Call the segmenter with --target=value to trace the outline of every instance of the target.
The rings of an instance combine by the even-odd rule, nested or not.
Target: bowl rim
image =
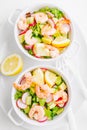
[[[41,62],[46,61],[50,61],[57,60],[60,56],[61,58],[63,54],[64,55],[70,47],[71,45],[72,44],[73,44],[74,35],[74,31],[73,22],[71,18],[66,11],[65,11],[55,4],[46,3],[45,2],[43,6],[43,2],[41,5],[41,3],[38,5],[34,5],[31,10],[31,8],[30,9],[28,8],[24,9],[18,16],[15,23],[14,28],[14,35],[16,43],[19,48],[23,53],[24,54],[26,54],[24,55],[34,60],[39,61],[43,61]],[[46,7],[44,6],[53,7],[60,9],[69,20],[70,18],[71,24],[70,23],[71,29],[71,41],[70,45],[66,48],[65,49],[63,52],[64,53],[62,53],[57,57],[47,59],[43,58],[44,59],[38,58],[29,54],[28,53],[22,46],[19,41],[18,39],[17,30],[18,30],[17,27],[17,23],[21,16],[23,16],[26,12],[30,10],[31,11],[32,10],[33,11],[34,11],[43,7]]]
[[[20,118],[25,122],[32,125],[39,126],[44,126],[56,124],[58,121],[59,120],[65,116],[68,110],[71,103],[71,90],[70,83],[66,77],[64,73],[61,72],[61,71],[54,67],[47,65],[43,66],[45,65],[39,65],[31,67],[30,67],[26,70],[21,73],[18,77],[15,82],[19,82],[22,77],[26,72],[34,70],[36,68],[40,68],[38,67],[42,68],[45,67],[43,68],[48,68],[48,70],[51,70],[62,76],[62,77],[66,83],[68,87],[68,91],[69,97],[68,101],[65,107],[64,112],[63,112],[59,115],[54,118],[53,120],[44,122],[42,123],[40,123],[34,120],[32,120],[29,118],[21,111],[19,110],[21,109],[17,108],[16,104],[16,100],[14,99],[14,95],[16,91],[17,90],[13,87],[12,89],[11,96],[12,105],[15,111]]]

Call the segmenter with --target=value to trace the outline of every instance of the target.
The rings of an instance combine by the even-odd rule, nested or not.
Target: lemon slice
[[[53,46],[60,48],[61,46],[61,48],[66,47],[70,44],[70,39],[63,37],[57,37],[52,43]]]
[[[51,87],[55,84],[57,78],[56,74],[52,72],[47,70],[45,73],[45,80],[47,84]]]
[[[33,78],[35,83],[41,85],[39,84],[44,84],[44,75],[43,71],[39,68],[38,68],[34,70],[33,73]]]
[[[15,75],[22,71],[23,66],[23,62],[21,58],[18,54],[13,54],[9,56],[5,58],[6,59],[2,62],[1,66],[1,70],[2,74],[9,76]]]

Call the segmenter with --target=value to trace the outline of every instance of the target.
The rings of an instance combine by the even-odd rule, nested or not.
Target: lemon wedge
[[[10,76],[15,75],[22,71],[23,67],[23,62],[21,58],[18,54],[13,54],[9,56],[5,58],[6,59],[2,62],[1,66],[1,70],[2,74],[7,75],[5,76]]]
[[[47,70],[45,73],[45,80],[47,84],[51,87],[55,84],[57,78],[56,74],[52,72]]]
[[[67,47],[70,43],[70,39],[63,37],[57,37],[52,43],[52,45],[56,47],[61,48]]]
[[[35,83],[41,85],[39,84],[44,84],[44,75],[43,71],[39,68],[38,68],[34,70],[33,73],[33,78]]]
[[[47,44],[51,44],[52,40],[52,38],[50,37],[45,36],[43,37],[42,38],[42,42]]]

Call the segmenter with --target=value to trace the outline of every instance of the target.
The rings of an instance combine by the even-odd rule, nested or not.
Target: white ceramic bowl
[[[41,126],[50,125],[58,123],[58,120],[64,117],[67,112],[70,105],[71,99],[71,91],[69,82],[66,78],[64,74],[63,74],[57,69],[53,67],[47,66],[45,66],[45,68],[46,68],[53,71],[54,72],[55,72],[60,75],[61,75],[64,80],[66,83],[68,87],[68,90],[69,98],[64,110],[64,112],[63,112],[59,115],[55,117],[54,118],[53,120],[44,122],[42,123],[40,123],[34,120],[32,120],[29,118],[21,111],[20,110],[16,105],[16,99],[15,101],[14,97],[16,90],[13,86],[12,91],[12,97],[11,95],[12,100],[12,104],[14,109],[19,117],[25,122],[29,124],[31,124],[37,126]],[[32,67],[23,72],[17,79],[15,82],[17,83],[20,82],[20,81],[22,77],[26,72],[34,70],[34,69],[39,67],[43,68],[44,66],[40,65],[38,66]]]
[[[57,58],[61,56],[65,54],[64,53],[65,53],[68,48],[69,50],[70,45],[67,47],[66,48],[63,52],[63,53],[61,53],[58,57],[54,58],[44,59],[37,58],[29,54],[22,46],[19,41],[18,36],[19,33],[17,32],[19,32],[17,26],[17,24],[21,16],[23,16],[28,12],[32,12],[46,6],[51,7],[55,7],[59,9],[64,12],[65,15],[69,20],[70,18],[71,24],[71,37],[70,35],[71,40],[71,44],[72,44],[73,38],[73,27],[71,18],[66,14],[68,13],[65,13],[66,12],[61,9],[55,4],[44,3],[44,6],[43,3],[42,5],[40,1],[38,5],[38,1],[35,5],[30,4],[28,9],[26,9],[20,13],[15,23],[14,32],[16,42],[21,51],[27,56],[32,59],[39,61],[51,61],[55,59],[59,59]]]

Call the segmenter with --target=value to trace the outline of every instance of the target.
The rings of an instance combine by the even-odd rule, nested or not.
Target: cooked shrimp
[[[43,27],[41,31],[41,34],[43,35],[50,36],[48,35],[53,35],[56,31],[56,29],[51,27],[49,24],[47,24],[44,26]]]
[[[49,26],[50,25],[53,29],[55,26],[55,24],[53,20],[52,19],[48,19]]]
[[[32,35],[32,30],[31,29],[29,30],[25,33],[25,41],[27,44],[32,45],[36,43],[37,43],[37,39],[33,38]]]
[[[40,98],[45,98],[45,99],[49,97],[51,91],[50,90],[49,86],[46,84],[42,85],[37,85],[36,88],[36,95]]]
[[[19,20],[17,25],[20,30],[26,30],[28,27],[27,21],[25,17],[21,17],[20,20]]]
[[[58,31],[60,31],[62,33],[68,33],[70,30],[70,21],[67,19],[62,18],[62,19],[59,20],[56,25]]]
[[[44,116],[45,115],[44,108],[42,106],[36,105],[34,106],[30,109],[29,116],[32,120],[34,118],[36,120],[41,120]]]
[[[47,22],[48,18],[47,14],[40,12],[33,14],[34,17],[37,23],[43,23]]]
[[[48,35],[46,36],[53,35],[56,31],[57,30],[53,27],[55,26],[53,21],[50,19],[48,19],[48,24],[44,25],[41,31],[42,35]]]
[[[31,83],[32,85],[33,79],[30,73],[26,73],[22,79],[20,84],[18,83],[14,83],[13,86],[18,90],[25,90],[29,88],[30,88]]]
[[[50,52],[50,56],[53,58],[58,56],[59,54],[59,50],[56,48],[50,45],[44,45],[49,49]]]
[[[54,102],[55,100],[56,102],[56,104],[62,107],[63,105],[64,107],[64,105],[67,101],[68,100],[68,96],[66,92],[62,90],[61,90],[57,92],[53,95]]]

